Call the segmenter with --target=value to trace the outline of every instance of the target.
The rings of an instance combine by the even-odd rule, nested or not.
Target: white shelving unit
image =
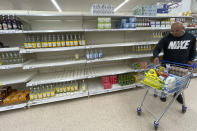
[[[0,70],[4,70],[7,69],[5,70],[9,69],[22,68],[23,67],[23,63],[21,63],[19,64],[6,65],[0,65]]]
[[[22,54],[29,56],[35,56],[34,61],[32,60],[22,64],[4,65],[0,66],[0,69],[22,68],[24,72],[5,74],[0,76],[0,85],[9,85],[21,83],[26,83],[27,87],[35,86],[44,84],[48,84],[79,80],[83,80],[88,81],[88,90],[85,92],[80,91],[73,93],[67,93],[44,99],[29,101],[25,103],[10,106],[0,107],[0,111],[3,111],[21,108],[28,106],[38,105],[48,103],[84,97],[128,89],[134,88],[139,84],[135,84],[126,86],[120,86],[117,84],[113,85],[111,89],[104,89],[101,82],[100,77],[104,76],[121,74],[133,72],[141,72],[145,70],[134,70],[128,65],[127,60],[139,58],[144,58],[151,57],[153,53],[137,54],[134,52],[128,52],[126,47],[133,46],[157,44],[157,41],[151,41],[152,33],[156,31],[169,31],[170,27],[146,27],[127,29],[96,29],[98,16],[87,14],[49,14],[27,11],[26,13],[18,15],[23,19],[31,22],[32,30],[25,31],[14,31],[10,30],[6,31],[0,31],[0,34],[6,37],[12,35],[16,41],[5,39],[7,43],[12,42],[18,47],[4,48],[0,48],[0,52],[18,51]],[[28,49],[18,48],[22,46],[22,42],[27,35],[37,36],[44,33],[45,35],[52,34],[74,34],[76,33],[85,35],[86,44],[85,46],[67,47],[45,48]],[[84,58],[87,49],[105,48],[106,54],[103,53],[103,58],[95,60],[87,60],[83,59],[79,60],[67,59],[62,58],[74,58],[72,52],[80,52],[80,58]],[[127,17],[133,17],[129,15],[105,15],[116,19]],[[171,18],[168,16],[156,16],[151,18],[159,19],[162,18]],[[121,51],[114,55],[114,52],[110,48],[115,48]],[[55,23],[49,20],[62,20],[61,23]],[[62,66],[50,71],[49,67],[55,67],[57,66]],[[112,62],[119,63],[115,65],[105,64]],[[188,30],[197,28],[193,27],[186,27]],[[19,38],[18,36],[23,37],[22,40],[17,41]],[[146,16],[135,16],[138,18],[143,18]],[[36,73],[29,70],[30,69],[35,69]],[[180,17],[190,19],[191,17]],[[75,21],[70,21],[73,17]],[[142,41],[140,42],[130,42],[132,41]],[[68,57],[70,53],[73,57]],[[171,16],[175,18],[177,16]],[[79,67],[74,67],[78,65]]]
[[[17,73],[2,75],[0,77],[0,85],[2,86],[6,85],[10,85],[22,83],[25,83],[32,79],[32,77],[37,73],[33,72],[19,72],[21,73]]]
[[[62,66],[70,65],[79,64],[85,64],[86,62],[86,60],[85,59],[79,60],[68,60],[62,59],[58,59],[56,60],[51,60],[37,61],[33,61],[29,63],[24,65],[23,67],[24,71],[25,69],[29,69],[42,68],[47,67]]]
[[[19,51],[20,48],[18,47],[12,47],[8,48],[0,48],[0,52],[8,52],[15,51]]]
[[[63,47],[49,48],[45,48],[31,49],[20,49],[20,53],[31,53],[46,52],[53,52],[62,51],[77,50],[85,49],[85,46],[79,46],[75,47]]]

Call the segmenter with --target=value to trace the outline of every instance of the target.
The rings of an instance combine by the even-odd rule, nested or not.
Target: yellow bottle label
[[[80,39],[78,42],[79,46],[83,45],[82,44],[82,41]]]
[[[56,48],[57,44],[56,42],[52,42],[54,48],[55,46]]]
[[[51,96],[55,96],[55,92],[53,91],[51,91]]]
[[[74,41],[74,46],[78,46],[78,41]]]
[[[33,43],[33,48],[37,48],[37,44],[35,43]]]
[[[41,44],[44,49],[45,47],[45,43],[43,41]]]
[[[71,91],[70,90],[70,86],[67,86],[66,89],[67,92]]]
[[[40,42],[37,42],[37,48],[41,48],[41,46]]]
[[[49,47],[48,44],[48,42],[44,42],[44,44],[46,48]]]
[[[59,40],[57,43],[57,47],[61,47],[61,42]]]
[[[64,87],[60,88],[60,92],[63,93],[64,92],[64,88],[62,88]]]
[[[50,97],[51,96],[51,92],[47,92],[47,97]]]
[[[82,40],[82,45],[85,46],[86,45],[86,41],[84,40]]]
[[[78,86],[76,84],[74,87],[75,92],[76,91],[78,91]]]
[[[38,96],[39,99],[42,99],[42,94],[41,92]]]
[[[66,46],[66,42],[65,41],[61,41],[61,46],[64,47]]]
[[[74,46],[74,41],[70,41],[70,46]]]
[[[47,96],[46,92],[43,93],[43,98],[46,98]]]
[[[70,42],[68,41],[66,41],[66,46],[70,46]]]
[[[28,43],[28,48],[32,48],[33,47],[32,43]]]
[[[28,43],[24,43],[24,48],[28,48]]]
[[[35,99],[34,98],[32,94],[30,96],[29,94],[30,100],[31,100]]]
[[[84,84],[82,87],[82,91],[85,92],[86,90],[86,86]]]
[[[53,47],[52,42],[48,42],[48,47]]]

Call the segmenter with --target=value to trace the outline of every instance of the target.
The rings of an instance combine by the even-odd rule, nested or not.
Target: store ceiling
[[[53,5],[50,0],[0,0],[0,10],[24,10],[43,11],[57,11],[55,7]],[[68,11],[85,12],[89,12],[90,10],[91,4],[96,3],[102,3],[115,5],[113,6],[116,7],[124,1],[125,0],[56,0],[57,2],[60,6],[63,11]],[[119,10],[117,11],[122,12],[129,12],[137,5],[143,4],[142,5],[155,3],[158,1],[156,0],[131,0]]]

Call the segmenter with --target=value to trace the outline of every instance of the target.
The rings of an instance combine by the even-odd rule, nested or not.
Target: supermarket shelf
[[[77,92],[71,93],[73,92],[66,93],[62,93],[60,96],[59,94],[53,97],[41,99],[39,100],[40,99],[36,100],[30,101],[26,104],[29,106],[44,104],[49,103],[60,101],[72,99],[84,97],[88,96],[88,91],[84,92],[81,91]]]
[[[86,47],[87,49],[92,48],[100,48],[115,47],[124,47],[128,46],[143,45],[156,44],[159,42],[155,41],[147,41],[143,42],[135,42],[125,43],[121,43],[107,44],[92,45],[87,45]]]
[[[7,85],[16,84],[28,82],[36,73],[32,72],[24,72],[20,73],[15,73],[3,75],[0,77],[0,85]]]
[[[9,48],[0,48],[0,52],[8,52],[15,51],[19,51],[19,47],[11,47]]]
[[[136,88],[136,85],[135,84],[124,86],[120,86],[119,84],[115,84],[111,86],[113,87],[110,89],[104,89],[102,84],[101,79],[96,79],[94,80],[90,81],[92,82],[88,82],[88,88],[90,97],[91,95],[95,95],[107,93],[112,92],[123,90],[134,88]]]
[[[8,69],[21,68],[23,67],[23,63],[19,63],[21,64],[17,64],[5,65],[0,65],[0,70]]]
[[[84,32],[84,29],[71,29],[69,30],[35,30],[29,31],[25,31],[23,32],[27,34],[40,33],[52,33],[65,32]]]
[[[82,70],[77,70],[71,71],[73,70],[63,72],[47,73],[39,74],[34,77],[31,81],[26,84],[26,86],[34,86],[43,84],[47,84],[56,83],[69,81],[76,80],[86,79],[85,75],[84,70],[80,69]]]
[[[21,34],[26,32],[22,30],[0,30],[0,34]]]
[[[153,56],[152,52],[151,54],[139,54],[141,55],[137,54],[131,54],[125,55],[113,56],[107,57],[100,59],[91,60],[87,60],[87,63],[93,63],[100,62],[111,61],[124,60],[136,58],[153,57],[151,56]],[[164,54],[162,53],[161,53],[160,56]]]
[[[50,52],[61,51],[74,50],[78,50],[85,49],[85,46],[78,46],[76,47],[60,47],[50,48],[46,48],[32,49],[20,49],[20,53],[31,53],[46,52]]]
[[[12,105],[8,106],[0,107],[0,112],[5,111],[16,109],[25,108],[27,105],[27,103],[21,103],[23,104]]]
[[[32,62],[27,64],[23,66],[23,69],[32,69],[39,68],[48,67],[61,66],[68,65],[81,64],[85,64],[86,62],[86,60],[85,59],[81,60],[70,60],[58,59],[56,60],[48,60],[32,61]]]

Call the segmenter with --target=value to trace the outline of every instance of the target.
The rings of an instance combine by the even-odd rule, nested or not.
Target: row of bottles
[[[153,32],[152,37],[153,39],[162,38],[168,34],[170,32]]]
[[[32,87],[30,88],[30,92],[29,97],[30,95],[30,100],[40,99],[50,97],[54,97],[52,96],[58,95],[60,96],[64,94],[62,93],[73,93],[79,91],[79,87],[84,93],[87,89],[87,86],[85,82],[85,80],[81,81],[83,82],[73,81],[62,83],[57,83],[53,84],[43,85]]]
[[[24,61],[22,54],[21,54],[18,52],[4,52],[0,53],[0,65],[4,65],[13,64],[23,63]]]
[[[0,30],[23,30],[23,23],[14,15],[1,15],[0,18]]]
[[[132,52],[137,53],[143,54],[146,53],[144,54],[148,53],[152,53],[153,49],[154,49],[155,45],[151,44],[149,45],[140,45],[132,46],[131,49],[132,47]]]
[[[101,49],[99,49],[99,52],[96,48],[93,52],[93,49],[89,49],[91,50],[87,50],[86,53],[86,59],[88,60],[92,60],[99,59],[103,58],[103,53]]]
[[[84,35],[78,34],[65,34],[67,35],[60,34],[62,35],[58,34],[60,35],[42,35],[41,37],[39,36],[27,36],[25,39],[24,44],[24,48],[43,48],[60,47],[65,47],[80,46],[84,46],[85,44],[85,42]]]

